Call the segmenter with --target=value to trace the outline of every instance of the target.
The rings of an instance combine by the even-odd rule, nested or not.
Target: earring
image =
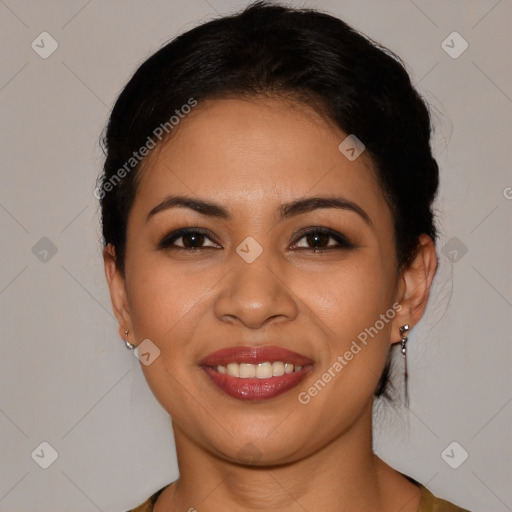
[[[407,334],[411,327],[407,324],[399,328],[401,337],[400,343],[401,345],[401,352],[404,358],[404,373],[405,395],[405,404],[408,408],[409,401],[408,394],[408,389],[407,385],[408,381],[407,362],[407,355],[406,357],[407,351],[406,344],[408,340]]]
[[[125,344],[127,349],[132,350],[136,348],[136,346],[131,344],[128,340],[128,335],[129,331],[127,330],[125,330]]]

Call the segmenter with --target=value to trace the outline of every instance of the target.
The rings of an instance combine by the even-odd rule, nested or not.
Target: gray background
[[[0,106],[2,123],[0,213],[1,234],[0,297],[1,352],[0,363],[0,511],[120,511],[132,507],[177,476],[170,422],[146,386],[138,362],[118,337],[102,268],[98,208],[92,193],[103,158],[97,142],[116,96],[139,64],[171,37],[220,13],[228,13],[249,3],[241,0],[141,1],[0,1]],[[436,493],[474,511],[512,511],[512,402],[510,337],[512,300],[511,265],[512,176],[510,170],[512,94],[511,71],[511,0],[447,1],[315,1],[293,3],[328,10],[398,53],[404,59],[415,83],[432,106],[436,124],[435,151],[441,167],[442,185],[437,207],[441,234],[438,247],[441,263],[427,315],[409,337],[411,407],[376,407],[375,449],[388,463],[419,480]],[[45,30],[58,42],[57,50],[44,60],[30,45]],[[470,456],[456,469],[452,469],[440,454],[455,440]],[[470,44],[465,52],[453,59],[441,45],[454,30]],[[45,440],[59,455],[47,470],[37,464],[52,454],[37,447]],[[447,39],[453,53],[461,50],[462,39]],[[447,450],[452,461],[461,460],[462,449]]]

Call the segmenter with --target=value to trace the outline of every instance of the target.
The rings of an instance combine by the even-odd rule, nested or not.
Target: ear
[[[399,278],[397,301],[401,306],[401,308],[394,317],[392,324],[392,329],[391,344],[400,341],[400,327],[409,323],[410,328],[414,327],[422,317],[426,307],[432,282],[437,268],[438,262],[435,249],[435,245],[430,236],[423,234],[420,237],[416,255],[413,260],[407,267],[403,269]]]
[[[122,340],[126,339],[125,330],[132,331],[131,309],[129,304],[124,277],[121,273],[116,264],[115,248],[112,244],[108,244],[103,251],[104,266],[106,278],[109,288],[112,306],[119,325],[119,334]]]

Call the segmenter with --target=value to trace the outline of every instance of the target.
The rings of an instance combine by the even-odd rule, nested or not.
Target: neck
[[[155,512],[177,510],[199,510],[206,512],[232,510],[252,512],[274,510],[286,512],[310,510],[335,510],[342,512],[357,510],[388,510],[404,501],[398,501],[394,492],[400,479],[402,488],[409,486],[409,502],[413,491],[409,483],[377,457],[372,450],[371,405],[349,430],[335,438],[327,445],[300,459],[287,464],[268,466],[252,466],[237,464],[208,452],[189,438],[177,425],[173,425],[181,478],[170,489],[165,498],[155,506]],[[412,497],[417,501],[410,503],[415,507],[419,499]],[[403,512],[417,508],[401,508]]]

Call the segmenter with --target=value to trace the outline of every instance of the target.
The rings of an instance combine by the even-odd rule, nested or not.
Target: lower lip
[[[207,374],[215,385],[221,390],[232,397],[240,400],[255,401],[268,400],[284,393],[296,387],[305,377],[313,365],[306,365],[301,370],[277,377],[273,377],[265,379],[253,378],[240,378],[220,373],[210,367],[201,367]]]

